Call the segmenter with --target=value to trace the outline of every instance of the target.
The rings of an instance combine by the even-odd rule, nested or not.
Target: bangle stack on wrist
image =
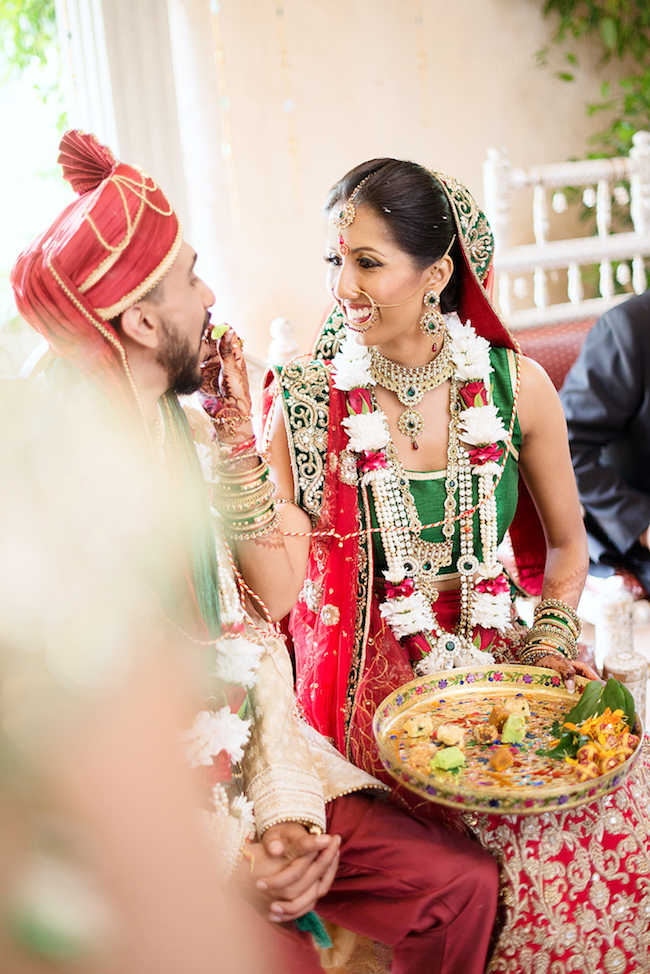
[[[577,641],[581,631],[581,624],[575,611],[570,605],[558,599],[549,598],[541,601],[535,610],[533,625],[527,634],[524,646],[519,655],[520,662],[526,665],[537,665],[545,656],[555,656],[572,660],[578,658]]]
[[[218,468],[220,472],[224,471],[226,475],[231,474],[237,471],[242,472],[251,470],[259,465],[260,460],[254,435],[243,442],[225,445],[219,443],[219,451]]]
[[[225,532],[231,539],[238,541],[251,540],[268,533],[272,530],[276,519],[273,497],[275,486],[269,478],[269,467],[267,462],[249,448],[219,468],[219,481],[215,489],[215,500],[223,519]],[[243,460],[247,468],[254,457],[257,462],[252,468],[242,469]]]

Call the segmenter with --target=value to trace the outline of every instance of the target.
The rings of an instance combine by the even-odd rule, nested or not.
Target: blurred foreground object
[[[0,672],[3,694],[0,757],[0,970],[12,974],[37,974],[51,970],[118,974],[202,974],[267,970],[251,950],[238,916],[215,882],[211,853],[200,834],[194,788],[178,743],[180,733],[191,721],[201,687],[195,664],[165,637],[151,589],[173,526],[163,492],[154,490],[150,467],[141,461],[141,439],[133,440],[80,394],[62,403],[34,383],[13,380],[0,384]]]

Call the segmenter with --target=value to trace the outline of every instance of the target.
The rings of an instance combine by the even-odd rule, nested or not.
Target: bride
[[[596,676],[576,655],[579,622],[575,612],[587,569],[586,543],[559,399],[543,370],[524,357],[490,303],[492,236],[485,217],[461,182],[409,162],[378,158],[354,168],[333,187],[326,202],[328,288],[336,304],[317,341],[314,357],[289,362],[268,392],[267,447],[272,479],[265,481],[253,434],[241,343],[231,331],[222,338],[205,376],[204,401],[215,422],[227,474],[217,497],[244,579],[277,621],[289,612],[296,657],[298,702],[308,720],[356,764],[389,782],[377,754],[370,727],[375,708],[387,693],[421,673],[470,664],[519,663],[552,667],[572,690],[575,675]],[[605,798],[563,813],[518,818],[453,813],[449,825],[471,831],[502,863],[506,916],[489,970],[519,974],[541,971],[631,972],[650,969],[650,874],[646,765],[641,761],[627,783]],[[498,548],[509,528],[521,584],[542,597],[529,630],[516,619],[513,607],[514,584],[498,558]]]

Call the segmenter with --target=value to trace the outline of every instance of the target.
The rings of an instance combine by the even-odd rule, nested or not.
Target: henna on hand
[[[249,383],[243,351],[243,343],[232,328],[228,329],[217,341],[208,334],[209,354],[202,366],[203,379],[199,395],[203,407],[213,419],[218,441],[224,443],[239,443],[253,436],[251,420],[251,400]]]
[[[570,603],[572,599],[581,595],[588,572],[588,565],[577,569],[568,575],[561,579],[545,579],[544,584],[542,597],[560,599],[565,602]]]

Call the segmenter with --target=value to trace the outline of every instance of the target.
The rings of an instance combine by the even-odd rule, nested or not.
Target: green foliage
[[[543,7],[544,16],[557,15],[559,20],[553,39],[557,43],[569,38],[590,40],[595,46],[603,64],[613,59],[633,59],[639,67],[623,74],[613,86],[606,81],[601,88],[602,101],[587,105],[587,112],[590,116],[605,112],[611,120],[609,126],[591,138],[591,142],[595,149],[589,153],[589,158],[626,154],[631,149],[633,132],[650,127],[650,0],[545,0]],[[557,77],[565,81],[574,81],[574,74],[567,70],[556,72]],[[548,47],[537,53],[537,63],[548,63]],[[578,59],[573,52],[564,56],[570,66],[578,67]]]
[[[5,79],[13,74],[24,74],[35,67],[39,69],[40,80],[32,85],[44,103],[49,100],[57,101],[61,107],[57,127],[62,132],[67,126],[67,117],[62,105],[62,93],[60,84],[61,68],[58,45],[55,5],[55,0],[0,0],[0,70],[4,71]]]
[[[544,17],[554,12],[560,17],[554,40],[563,41],[569,36],[578,39],[584,37],[594,38],[601,48],[602,60],[606,61],[613,57],[622,58],[630,53],[639,64],[643,63],[650,49],[650,2],[646,0],[580,0],[546,0],[543,9]]]
[[[56,44],[56,24],[54,0],[0,0],[0,51],[8,66],[22,72],[36,63],[46,64]]]

